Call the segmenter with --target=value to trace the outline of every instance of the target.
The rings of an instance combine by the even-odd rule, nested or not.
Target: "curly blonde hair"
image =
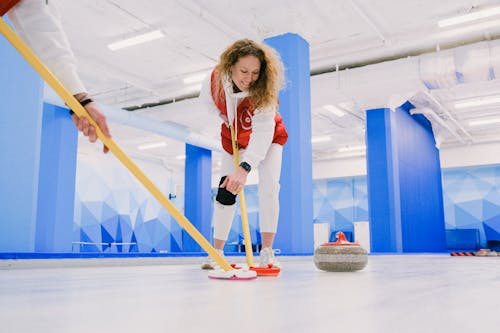
[[[235,42],[231,45],[221,54],[219,62],[216,68],[215,93],[219,94],[223,94],[222,75],[231,75],[231,67],[241,58],[250,55],[255,56],[260,62],[260,70],[258,79],[249,87],[249,98],[256,109],[278,104],[278,94],[283,85],[284,79],[284,71],[282,62],[280,57],[274,49],[264,44],[247,39],[243,39]]]

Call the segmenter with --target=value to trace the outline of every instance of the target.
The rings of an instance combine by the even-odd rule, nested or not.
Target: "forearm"
[[[75,58],[63,29],[56,9],[50,1],[48,5],[44,1],[38,0],[23,0],[9,12],[9,17],[14,27],[20,36],[71,93],[75,95],[87,91],[79,78],[77,71]]]
[[[227,123],[227,117],[224,119],[220,111],[215,104],[211,91],[211,77],[210,73],[209,73],[203,83],[201,89],[199,97],[197,100],[196,106],[204,111],[206,115],[203,122],[199,122],[193,123],[193,127],[196,132],[203,133],[208,136],[213,137],[220,133],[220,126],[222,122]]]
[[[275,126],[274,118],[275,112],[270,111],[255,114],[252,118],[252,132],[249,143],[244,152],[241,162],[247,162],[253,168],[258,166],[263,159],[264,159],[273,139]]]

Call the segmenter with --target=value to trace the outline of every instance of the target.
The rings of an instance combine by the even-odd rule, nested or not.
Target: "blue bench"
[[[446,242],[448,250],[478,250],[480,247],[480,237],[478,229],[450,229],[446,231]]]

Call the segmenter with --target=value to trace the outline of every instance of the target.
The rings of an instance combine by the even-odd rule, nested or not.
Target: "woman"
[[[222,53],[219,62],[202,88],[200,99],[223,119],[221,127],[221,142],[224,150],[221,163],[221,178],[214,208],[214,246],[221,254],[229,233],[236,208],[236,195],[245,185],[249,173],[253,169],[259,169],[259,219],[262,247],[260,254],[260,265],[266,267],[270,264],[280,266],[274,257],[273,244],[277,228],[279,209],[279,183],[283,146],[287,140],[288,136],[278,110],[278,94],[283,82],[283,66],[277,53],[271,47],[246,39],[235,42]],[[235,168],[229,125],[233,126],[236,134],[240,155],[240,166]],[[201,266],[205,269],[214,269],[216,264],[210,257],[207,262]]]

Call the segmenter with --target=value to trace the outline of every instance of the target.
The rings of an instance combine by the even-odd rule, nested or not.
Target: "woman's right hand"
[[[88,113],[97,124],[103,133],[106,137],[111,138],[110,131],[108,127],[106,117],[101,111],[98,106],[94,101],[84,106],[84,107]],[[74,112],[72,115],[72,119],[74,123],[78,130],[88,137],[90,142],[95,143],[98,137],[95,129],[93,125],[91,125],[88,119],[84,117],[78,117]],[[106,153],[109,151],[109,147],[103,146],[103,152]]]
[[[227,176],[223,183],[222,183],[220,187],[223,188],[227,188],[225,189],[233,194],[238,194],[243,188],[247,180],[248,172],[241,167],[238,167],[235,172],[231,175]]]

